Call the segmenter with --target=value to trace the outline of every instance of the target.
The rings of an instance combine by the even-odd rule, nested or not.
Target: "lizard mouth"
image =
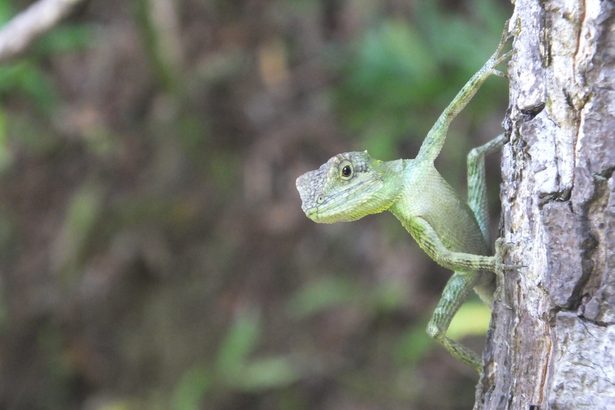
[[[310,207],[312,208],[304,209],[304,211],[305,215],[310,219],[314,220],[318,213],[318,209],[315,207]]]

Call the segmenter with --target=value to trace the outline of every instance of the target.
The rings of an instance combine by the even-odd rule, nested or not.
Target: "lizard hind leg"
[[[501,134],[486,143],[478,147],[473,148],[468,154],[467,159],[467,176],[468,198],[468,204],[474,215],[477,221],[486,244],[490,244],[488,207],[485,168],[485,156],[495,151],[503,146],[506,141],[505,134]]]
[[[478,274],[473,272],[455,272],[448,282],[427,326],[427,332],[429,336],[441,343],[446,350],[455,358],[473,367],[476,371],[480,373],[482,366],[481,361],[478,355],[458,342],[451,339],[446,335],[449,326],[452,319],[476,284]]]

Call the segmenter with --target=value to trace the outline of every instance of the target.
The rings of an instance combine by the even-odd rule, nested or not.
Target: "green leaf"
[[[395,356],[397,360],[405,361],[414,364],[418,363],[427,353],[433,346],[434,342],[426,333],[424,324],[414,326],[403,334],[395,350]]]
[[[240,372],[248,356],[254,349],[260,335],[261,327],[259,316],[255,311],[246,310],[239,313],[232,324],[226,336],[223,340],[220,346],[217,357],[216,368],[221,375],[226,378],[233,378]]]
[[[181,378],[173,393],[172,402],[172,406],[174,410],[197,410],[201,408],[201,403],[205,395],[211,386],[213,379],[211,374],[205,366],[197,365],[188,370]]]
[[[298,319],[304,318],[352,301],[358,293],[356,285],[346,279],[334,277],[325,277],[306,285],[295,294],[293,295],[288,304],[287,308],[291,316]]]
[[[467,336],[484,336],[488,329],[491,316],[491,312],[488,306],[479,302],[467,302],[462,306],[454,317],[446,334],[451,338],[457,340]]]
[[[268,389],[283,387],[295,382],[299,379],[300,375],[288,358],[282,357],[271,357],[267,358],[256,359],[245,366],[234,381],[240,389],[248,391],[260,391]]]
[[[0,98],[5,97],[13,93],[21,94],[30,98],[38,104],[39,108],[46,112],[50,111],[56,100],[56,94],[52,84],[45,73],[30,61],[26,60],[22,60],[5,66],[0,66]]]
[[[35,48],[39,54],[47,55],[74,51],[83,49],[91,45],[92,41],[92,31],[90,27],[86,25],[62,25],[55,28],[40,39],[36,44]]]
[[[403,306],[407,297],[406,288],[393,280],[389,280],[381,283],[372,290],[370,297],[371,303],[374,309],[380,312],[388,312],[393,311]]]

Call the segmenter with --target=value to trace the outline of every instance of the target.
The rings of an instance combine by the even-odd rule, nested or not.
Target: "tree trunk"
[[[608,0],[565,1],[517,0],[511,26],[517,30],[513,44],[514,53],[509,67],[510,87],[510,111],[505,124],[511,140],[503,150],[502,235],[508,245],[506,262],[525,266],[504,275],[495,301],[492,322],[485,352],[485,370],[478,386],[475,409],[615,409],[615,180],[613,174],[615,167],[615,2]]]

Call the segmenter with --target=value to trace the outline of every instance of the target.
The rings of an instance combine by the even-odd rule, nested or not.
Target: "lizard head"
[[[388,209],[395,201],[400,191],[402,178],[398,174],[401,170],[401,160],[388,162],[379,161],[372,158],[365,151],[341,153],[331,158],[318,169],[308,172],[297,178],[296,185],[302,201],[302,208],[308,218],[319,223],[328,223],[352,221],[359,219],[367,215],[381,212]]]

